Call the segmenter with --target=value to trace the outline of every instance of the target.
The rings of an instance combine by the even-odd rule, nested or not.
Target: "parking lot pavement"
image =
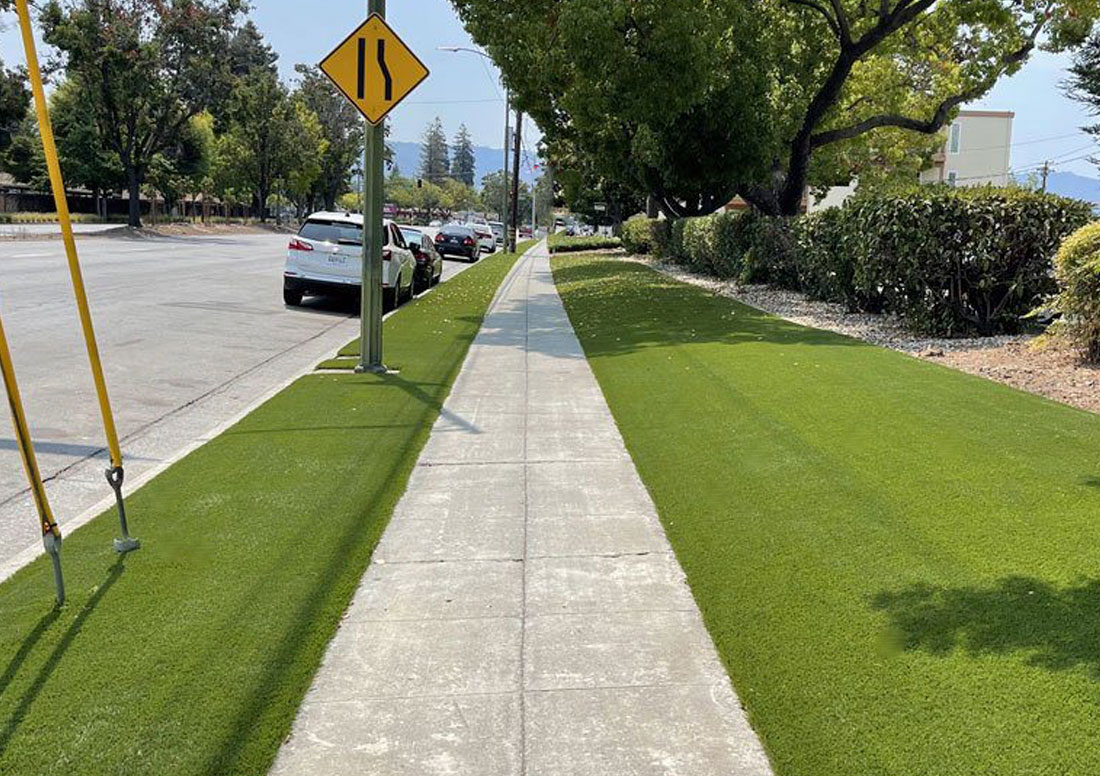
[[[138,479],[209,437],[211,432],[307,370],[358,334],[356,302],[309,298],[302,308],[286,308],[280,298],[286,235],[249,234],[233,236],[150,239],[103,238],[78,242],[109,389],[123,446],[129,491]],[[0,241],[0,305],[48,493],[62,528],[112,494],[102,474],[106,467],[105,442],[61,241]],[[41,548],[41,539],[8,418],[0,419],[0,578]],[[447,261],[444,281],[469,266]],[[141,514],[130,515],[133,532],[141,537]]]
[[[318,773],[397,774],[457,773],[484,776],[672,774],[683,776],[771,776],[771,767],[716,653],[682,573],[554,287],[544,243],[518,262],[488,314],[350,607],[271,772],[271,776],[305,776]]]

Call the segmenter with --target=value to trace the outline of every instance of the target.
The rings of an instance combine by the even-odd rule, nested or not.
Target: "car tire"
[[[284,304],[288,306],[300,306],[303,300],[303,293],[300,291],[288,289],[284,288],[283,295]]]
[[[382,296],[384,310],[394,310],[397,306],[397,290],[393,288],[384,288]]]

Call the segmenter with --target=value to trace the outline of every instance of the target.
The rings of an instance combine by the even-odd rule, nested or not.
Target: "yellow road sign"
[[[369,18],[323,60],[320,66],[322,70],[371,123],[376,125],[429,75],[428,69],[404,43],[380,15],[372,14]]]

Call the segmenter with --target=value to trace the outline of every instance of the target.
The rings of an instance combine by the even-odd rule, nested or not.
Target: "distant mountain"
[[[403,176],[412,177],[416,175],[420,165],[420,143],[397,141],[389,143],[394,151],[395,160]],[[480,188],[481,178],[490,173],[503,169],[503,149],[475,146],[475,185]],[[534,182],[539,173],[524,168],[522,151],[521,154],[521,179],[530,184]],[[537,163],[533,158],[531,163]]]
[[[1082,200],[1095,204],[1100,205],[1100,180],[1068,172],[1051,172],[1048,178],[1048,191],[1064,196]]]

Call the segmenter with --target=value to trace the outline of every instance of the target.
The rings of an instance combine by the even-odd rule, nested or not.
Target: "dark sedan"
[[[443,257],[454,256],[463,258],[470,262],[477,262],[480,256],[480,248],[477,234],[471,228],[457,225],[449,225],[440,229],[435,238],[435,248]]]
[[[443,259],[437,251],[433,240],[425,234],[421,230],[409,227],[401,226],[399,228],[416,262],[416,268],[414,286],[417,294],[439,283],[442,277],[443,269]]]

